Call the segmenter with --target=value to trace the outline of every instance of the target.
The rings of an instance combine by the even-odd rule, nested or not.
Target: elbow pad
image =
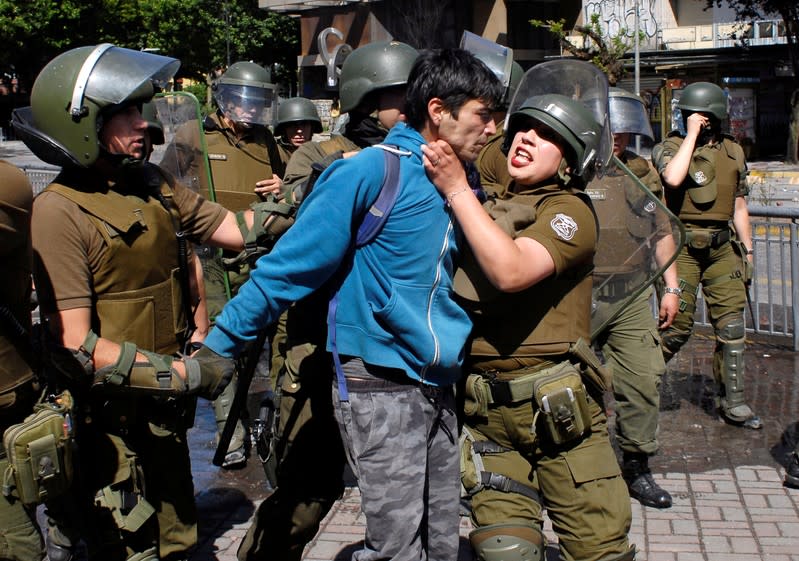
[[[101,387],[105,390],[110,391],[120,390],[143,394],[174,396],[185,394],[189,391],[188,377],[184,381],[172,366],[173,357],[141,350],[132,343],[124,342],[121,346],[121,351],[117,360],[114,364],[96,370],[94,374],[93,388]],[[136,362],[137,352],[145,356],[147,361]]]

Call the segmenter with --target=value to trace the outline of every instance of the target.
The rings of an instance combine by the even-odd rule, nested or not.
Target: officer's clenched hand
[[[186,370],[186,379],[189,393],[195,393],[205,398],[212,400],[218,396],[231,380],[235,371],[235,362],[232,358],[222,357],[207,347],[203,347],[191,357],[184,359]]]

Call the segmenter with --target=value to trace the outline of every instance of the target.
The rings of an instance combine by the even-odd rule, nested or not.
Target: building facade
[[[259,0],[259,7],[301,18],[301,51],[298,55],[300,93],[306,97],[336,99],[335,68],[351,49],[372,41],[398,39],[419,48],[455,46],[466,29],[514,49],[514,58],[525,68],[563,54],[557,40],[547,28],[531,26],[530,19],[564,21],[567,29],[591,22],[594,14],[606,37],[626,35],[632,45],[639,29],[638,57],[632,49],[625,60],[628,74],[618,85],[643,95],[658,140],[677,124],[672,108],[686,84],[696,81],[712,81],[726,90],[730,103],[730,130],[753,156],[784,156],[787,141],[791,94],[797,87],[797,78],[792,74],[785,27],[780,17],[738,24],[733,11],[726,7],[706,9],[704,0],[436,0]],[[579,44],[579,35],[571,38]]]

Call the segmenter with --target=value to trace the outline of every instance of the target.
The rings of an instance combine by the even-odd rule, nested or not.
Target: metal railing
[[[799,208],[749,205],[753,231],[755,277],[750,290],[752,309],[756,318],[752,317],[748,307],[745,312],[748,332],[792,341],[793,350],[799,351],[799,333],[796,328],[799,323],[799,306],[793,306],[794,302],[799,302]],[[34,193],[38,194],[49,184],[58,172],[51,169],[24,168],[33,186]],[[696,325],[709,326],[708,313],[700,290],[697,299]]]
[[[751,310],[747,307],[745,311],[747,331],[769,337],[790,339],[794,351],[799,350],[799,334],[796,327],[799,322],[799,306],[793,306],[799,299],[799,230],[796,225],[799,218],[799,208],[748,205],[753,230],[754,276],[750,290]],[[709,325],[708,314],[701,291],[698,292],[696,321],[697,325]]]

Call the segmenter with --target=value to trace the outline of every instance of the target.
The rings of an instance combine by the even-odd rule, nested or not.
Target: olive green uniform
[[[486,484],[472,495],[472,520],[477,528],[506,523],[541,528],[543,508],[546,508],[560,543],[561,558],[570,561],[626,558],[631,552],[627,536],[631,522],[629,496],[608,437],[607,424],[599,386],[587,383],[587,406],[581,415],[586,431],[567,442],[557,444],[531,391],[517,396],[511,388],[517,382],[535,380],[549,371],[548,367],[566,360],[579,362],[569,350],[572,344],[589,338],[592,283],[592,262],[597,239],[597,223],[591,208],[585,199],[554,184],[507,196],[507,201],[485,204],[500,226],[505,215],[513,237],[527,236],[544,245],[555,263],[555,273],[532,287],[517,293],[500,293],[491,289],[472,259],[466,258],[462,269],[480,293],[480,302],[466,301],[474,320],[473,341],[469,350],[465,425],[477,444],[488,448],[481,456],[483,466],[482,481]],[[489,389],[493,401],[484,409],[469,405],[486,401],[475,388]],[[513,218],[519,204],[528,218]],[[465,295],[460,277],[455,280],[459,294]],[[474,481],[463,480],[466,489],[474,488]],[[506,483],[510,486],[492,485],[492,480]]]
[[[249,208],[250,204],[260,200],[254,190],[258,181],[271,178],[275,174],[282,177],[285,167],[274,138],[266,127],[256,126],[251,127],[246,135],[239,140],[233,131],[225,126],[217,114],[207,117],[204,126],[204,132],[214,189],[215,200],[230,211],[235,212]],[[215,259],[204,262],[204,275],[209,318],[213,319],[221,310],[227,300],[223,269],[220,262]],[[228,271],[231,297],[248,278],[248,268],[245,264],[239,270]],[[202,193],[208,199],[210,193]]]
[[[163,353],[177,352],[186,326],[180,305],[181,289],[177,274],[179,261],[173,217],[153,195],[159,192],[177,213],[182,230],[196,243],[204,242],[222,223],[226,210],[166,177],[156,166],[147,163],[135,168],[121,167],[116,180],[108,181],[93,169],[65,169],[35,201],[32,234],[37,260],[33,269],[44,315],[77,308],[91,308],[91,329],[100,336],[118,343],[129,341],[143,349]],[[92,559],[124,559],[133,553],[146,551],[158,542],[160,558],[184,558],[197,541],[197,521],[186,432],[193,422],[194,399],[163,399],[122,391],[107,393],[104,386],[89,393],[82,380],[63,380],[75,397],[80,412],[77,435],[80,452],[79,485],[71,505],[49,506],[59,528],[69,539],[86,538]],[[121,509],[112,506],[116,500],[126,501]],[[72,508],[71,518],[66,518],[62,508]],[[157,516],[147,515],[151,506]]]
[[[740,255],[733,243],[735,235],[731,228],[736,199],[748,195],[746,164],[741,146],[725,135],[721,142],[695,149],[688,175],[680,188],[665,190],[667,204],[670,210],[681,219],[687,229],[687,240],[678,257],[677,264],[682,291],[679,311],[672,324],[663,334],[663,351],[667,362],[689,338],[693,329],[697,290],[701,282],[717,342],[714,354],[713,374],[720,387],[718,405],[725,412],[734,407],[744,404],[743,357],[745,330],[743,314],[746,303],[746,289],[743,279],[743,261],[747,257]],[[653,162],[661,174],[683,142],[683,136],[673,133],[653,150]]]
[[[280,422],[277,430],[275,453],[278,460],[276,491],[258,507],[253,521],[238,551],[240,561],[287,560],[300,561],[305,545],[313,539],[321,521],[342,493],[344,486],[342,477],[346,461],[339,431],[334,418],[330,390],[333,372],[330,359],[325,347],[327,333],[326,320],[328,297],[323,290],[295,304],[281,317],[273,348],[272,373],[280,387]],[[323,160],[338,152],[356,151],[359,147],[343,136],[334,135],[331,139],[320,143],[306,143],[297,149],[287,167],[283,185],[287,193],[310,177],[312,164]]]
[[[625,305],[619,315],[598,334],[595,340],[612,372],[616,419],[616,439],[622,451],[655,454],[658,450],[657,432],[660,397],[659,389],[665,368],[659,331],[650,306],[653,289],[649,288]],[[641,285],[651,264],[642,262],[648,254],[636,250],[645,240],[640,236],[649,234],[654,228],[637,229],[634,221],[655,219],[647,216],[645,210],[633,199],[642,197],[641,192],[627,193],[622,186],[598,197],[588,190],[602,226],[601,244],[630,244],[630,257],[621,271],[616,264],[605,264],[595,261],[595,277],[602,289],[597,296],[595,318],[603,317],[603,308],[619,301],[620,294],[628,294]],[[657,173],[646,160],[627,150],[619,158],[655,196],[663,197],[661,182]],[[625,204],[632,209],[629,213],[617,211]],[[607,283],[601,282],[607,274],[613,274]]]
[[[4,273],[0,276],[0,377],[0,435],[11,425],[18,423],[31,414],[36,397],[32,351],[28,338],[31,326],[30,302],[31,290],[31,268],[32,254],[30,236],[30,216],[33,197],[30,183],[23,172],[5,161],[0,161],[0,259]],[[15,561],[33,561],[44,558],[44,545],[33,509],[27,509],[17,498],[0,495],[0,558]],[[8,464],[3,446],[0,441],[0,474],[5,473]]]

